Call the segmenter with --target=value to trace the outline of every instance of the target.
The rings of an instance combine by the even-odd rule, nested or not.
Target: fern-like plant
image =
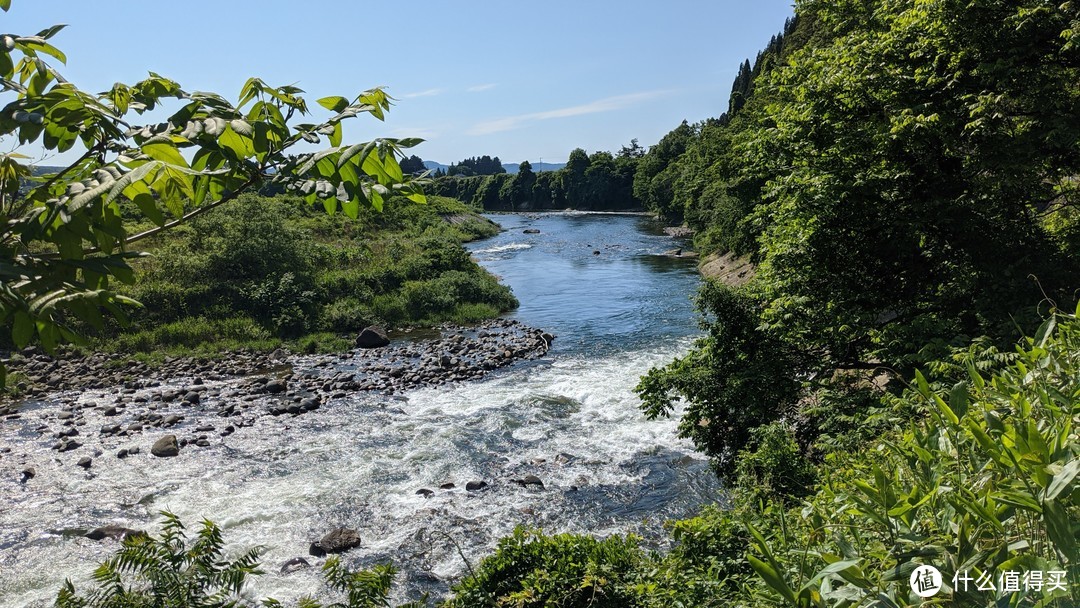
[[[275,599],[253,600],[243,591],[248,576],[264,574],[259,568],[260,548],[253,548],[234,560],[224,555],[221,529],[211,521],[205,520],[194,538],[189,539],[179,517],[163,511],[165,521],[159,538],[149,535],[128,535],[115,555],[99,566],[92,575],[98,586],[86,596],[78,594],[70,580],[66,581],[58,595],[55,608],[243,608],[261,605],[267,608],[283,608],[283,604]],[[391,608],[388,597],[396,570],[390,565],[378,565],[369,570],[351,571],[336,557],[330,557],[322,567],[326,584],[345,598],[345,602],[325,603],[309,596],[299,600],[298,608]],[[398,608],[417,608],[424,605],[423,601]]]

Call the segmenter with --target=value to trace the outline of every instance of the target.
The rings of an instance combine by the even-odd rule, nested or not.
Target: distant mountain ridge
[[[534,163],[530,161],[533,172],[554,171],[564,168],[566,163]],[[449,165],[433,161],[426,160],[422,162],[428,170],[435,171],[440,169],[445,172],[449,170]],[[519,163],[502,163],[508,174],[516,174],[519,170]]]

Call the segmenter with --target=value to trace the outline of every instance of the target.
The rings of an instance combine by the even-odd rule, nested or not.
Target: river
[[[522,306],[509,316],[557,336],[544,359],[519,363],[480,380],[449,387],[418,389],[396,396],[350,395],[285,425],[269,422],[242,429],[209,447],[166,460],[143,455],[121,460],[104,453],[87,472],[48,448],[52,440],[30,431],[57,408],[55,399],[34,405],[20,422],[6,421],[0,441],[7,460],[20,453],[34,464],[38,476],[24,484],[5,467],[0,487],[0,607],[49,606],[65,576],[83,590],[94,567],[117,547],[116,541],[95,542],[64,531],[110,524],[155,531],[162,509],[177,514],[193,528],[204,516],[220,524],[231,550],[263,546],[266,575],[253,579],[250,595],[288,600],[321,590],[317,567],[282,576],[277,569],[287,559],[306,555],[308,544],[339,525],[357,529],[364,543],[343,556],[347,565],[362,566],[392,560],[400,569],[394,596],[414,598],[424,591],[439,597],[466,571],[458,547],[474,565],[517,525],[538,526],[549,532],[638,533],[647,543],[662,542],[662,521],[692,514],[702,503],[716,500],[719,488],[703,457],[676,436],[676,420],[644,421],[632,390],[640,375],[686,351],[697,331],[691,299],[699,280],[692,261],[660,255],[677,245],[646,217],[633,215],[558,213],[491,216],[506,229],[501,235],[469,245],[475,258],[514,290]],[[510,479],[539,476],[545,488],[520,487]],[[469,480],[483,480],[491,485],[478,493],[463,490]],[[430,498],[415,493],[421,487],[435,490]]]

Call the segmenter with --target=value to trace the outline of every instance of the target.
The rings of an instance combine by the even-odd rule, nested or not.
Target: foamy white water
[[[307,556],[308,545],[339,525],[357,529],[364,543],[343,556],[354,567],[392,560],[401,569],[395,593],[402,599],[430,591],[439,596],[466,571],[457,546],[474,565],[517,525],[600,535],[631,532],[658,538],[663,520],[691,515],[701,503],[717,500],[719,487],[704,458],[676,436],[676,420],[645,421],[632,390],[640,375],[688,350],[694,330],[688,299],[697,280],[691,266],[639,254],[667,249],[671,240],[638,230],[639,217],[560,216],[496,218],[517,228],[477,246],[502,253],[480,259],[511,284],[523,302],[516,318],[559,335],[545,360],[522,363],[477,382],[409,392],[397,398],[350,394],[300,418],[265,417],[204,449],[183,449],[177,458],[154,458],[147,453],[157,434],[101,440],[107,449],[87,472],[73,464],[88,448],[58,455],[35,428],[57,412],[59,400],[27,411],[17,424],[7,420],[0,446],[12,448],[0,461],[0,607],[49,606],[66,576],[84,590],[95,566],[118,547],[117,541],[93,541],[66,531],[112,524],[155,531],[161,510],[173,511],[194,529],[205,516],[221,525],[230,546],[238,552],[263,545],[265,575],[254,579],[249,595],[287,600],[323,589],[317,567],[282,576],[277,569],[288,559],[304,555],[316,567],[322,560]],[[543,232],[532,247],[513,247],[523,225],[538,225]],[[530,474],[541,478],[545,489],[525,488],[510,481]],[[142,446],[141,455],[118,460],[115,449],[135,443]],[[23,457],[38,471],[26,485],[18,482]],[[484,480],[491,486],[476,493],[463,490],[467,481]],[[429,499],[415,493],[422,487],[435,491]],[[301,375],[312,361],[294,361]],[[101,391],[78,399],[104,399]],[[190,384],[191,378],[177,378],[176,387]]]

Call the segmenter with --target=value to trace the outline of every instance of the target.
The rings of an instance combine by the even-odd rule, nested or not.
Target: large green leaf
[[[16,347],[21,349],[28,345],[34,334],[35,330],[35,325],[32,319],[23,311],[16,311],[14,318],[14,322],[12,332],[12,340]]]
[[[342,112],[349,104],[348,99],[340,96],[332,96],[326,97],[317,100],[317,103],[327,109],[336,112]]]
[[[170,143],[158,141],[157,142],[144,144],[141,148],[144,153],[151,158],[157,160],[173,165],[180,166],[187,168],[190,166],[180,153],[176,146]]]

